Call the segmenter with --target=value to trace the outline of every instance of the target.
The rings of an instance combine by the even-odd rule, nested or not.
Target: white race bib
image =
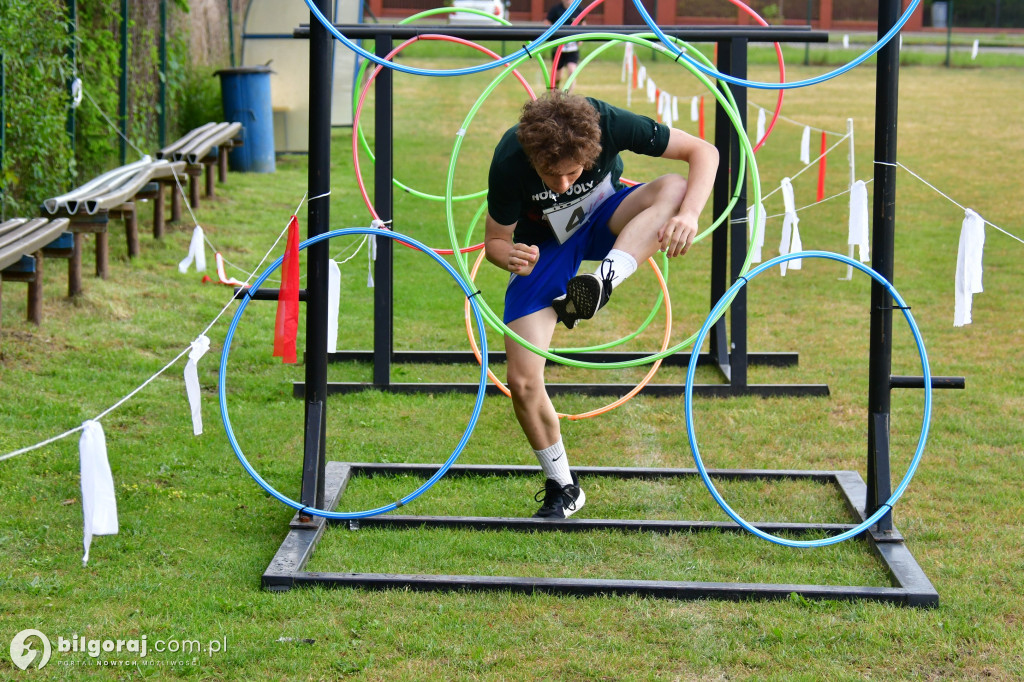
[[[570,202],[557,204],[543,211],[545,217],[559,243],[565,243],[576,229],[585,222],[595,209],[615,192],[609,173],[600,184],[588,193]]]

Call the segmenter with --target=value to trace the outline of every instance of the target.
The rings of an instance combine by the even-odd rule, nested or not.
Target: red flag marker
[[[817,202],[824,200],[825,196],[826,157],[827,145],[826,134],[823,130],[821,137],[821,154],[819,164],[819,168],[817,192]]]
[[[299,227],[297,217],[293,215],[289,223],[285,252],[282,264],[282,280],[279,294],[275,328],[275,335],[273,356],[282,358],[283,363],[293,364],[297,362],[296,341],[298,322],[300,274],[299,253]]]

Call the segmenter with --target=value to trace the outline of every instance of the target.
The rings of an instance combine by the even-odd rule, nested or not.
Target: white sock
[[[602,268],[606,268],[610,267],[614,273],[612,280],[612,287],[613,289],[624,280],[633,274],[637,269],[637,262],[629,253],[616,249],[611,249],[607,255],[604,261],[612,261],[607,265],[603,261],[594,272],[598,277],[602,277]]]
[[[561,439],[553,445],[547,448],[540,450],[534,450],[536,456],[546,477],[554,480],[563,486],[571,484],[572,480],[565,450]]]

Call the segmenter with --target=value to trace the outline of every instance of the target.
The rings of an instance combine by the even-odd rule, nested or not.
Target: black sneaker
[[[567,518],[584,506],[586,498],[583,490],[580,488],[577,475],[572,473],[572,484],[562,486],[553,479],[546,479],[545,488],[536,494],[535,500],[542,503],[541,507],[532,517],[537,518],[546,518],[563,519]]]
[[[612,290],[612,281],[615,274],[610,260],[605,260],[602,265],[600,275],[589,273],[575,276],[568,282],[566,294],[557,298],[552,301],[552,306],[559,318],[569,329],[573,329],[577,321],[581,319],[590,319],[609,301]]]

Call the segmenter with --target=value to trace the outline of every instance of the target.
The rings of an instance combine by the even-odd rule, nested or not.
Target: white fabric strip
[[[327,318],[327,352],[332,353],[337,352],[338,321],[340,298],[340,269],[336,260],[330,259],[328,263],[328,295]]]
[[[99,421],[89,420],[84,422],[79,444],[83,519],[83,539],[84,553],[82,561],[84,566],[88,561],[92,537],[99,535],[110,535],[118,533],[117,507],[111,470],[109,464],[104,432]]]
[[[219,283],[234,286],[245,286],[245,283],[233,277],[227,277],[225,269],[225,263],[222,254],[219,252],[215,252],[215,265]]]
[[[805,126],[802,134],[800,146],[800,161],[806,165],[810,164],[810,136],[811,130],[809,126]]]
[[[678,97],[672,95],[672,106],[671,104],[672,119],[674,122],[679,121],[680,117],[678,111]]]
[[[202,272],[206,270],[203,230],[199,225],[195,226],[190,243],[188,255],[178,265],[179,272],[185,274],[194,260],[197,272]]]
[[[699,122],[699,96],[693,96],[691,99],[690,112],[690,116],[691,122]]]
[[[850,193],[850,209],[849,222],[848,245],[859,247],[859,256],[860,262],[865,263],[870,260],[869,245],[869,226],[868,199],[866,183],[862,180],[856,180],[851,188]]]
[[[186,392],[190,407],[193,426],[193,433],[197,436],[203,433],[202,415],[201,411],[200,386],[197,368],[198,362],[208,351],[210,347],[210,339],[204,335],[200,335],[191,345],[184,371],[184,377]]]
[[[954,326],[959,327],[972,323],[972,306],[974,294],[983,292],[982,277],[982,265],[985,236],[984,221],[979,214],[971,209],[966,209],[960,236],[957,260],[955,290]]]
[[[784,177],[781,182],[781,188],[783,196],[785,213],[783,221],[782,234],[779,251],[780,255],[786,255],[792,252],[802,250],[802,242],[799,236],[798,224],[799,220],[795,207],[795,202],[793,190],[790,178]],[[798,270],[802,267],[800,259],[780,263],[780,274],[784,277],[788,269]]]
[[[762,251],[765,241],[766,213],[763,204],[760,204],[760,210],[756,214],[756,225],[755,222],[755,206],[749,206],[748,211],[749,239],[751,240],[752,250],[751,263],[760,263],[762,260]]]
[[[764,139],[766,124],[766,112],[764,108],[759,108],[757,122],[757,130],[756,143],[760,143]]]

